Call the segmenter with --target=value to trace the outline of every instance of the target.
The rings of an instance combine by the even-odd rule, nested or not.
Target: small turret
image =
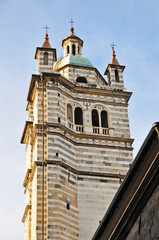
[[[51,48],[51,46],[49,42],[49,39],[47,31],[46,31],[45,39],[43,44],[42,47],[38,47],[36,48],[35,59],[39,60],[38,61],[37,66],[37,73],[40,74],[42,72],[48,72],[53,71],[53,67],[54,63],[57,59],[56,58],[56,50],[55,48]],[[45,29],[47,30],[47,28]]]
[[[123,89],[124,87],[123,76],[123,72],[125,68],[125,66],[120,65],[116,58],[114,47],[116,45],[112,44],[111,47],[112,45],[112,59],[111,64],[108,64],[107,68],[104,74],[105,75],[107,75],[108,79],[108,85],[119,88],[119,89]]]
[[[69,56],[67,55],[82,56],[82,50],[83,44],[83,40],[82,40],[74,34],[74,29],[72,26],[70,29],[71,32],[70,35],[65,38],[62,42],[62,45],[64,53],[64,57]]]

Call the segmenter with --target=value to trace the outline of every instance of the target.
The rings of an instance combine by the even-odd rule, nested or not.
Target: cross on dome
[[[118,45],[113,44],[115,43],[114,42],[111,44],[109,45],[111,46],[113,51],[114,51],[114,47]]]
[[[73,28],[73,24],[75,21],[74,22],[72,18],[69,22],[70,24],[71,22],[71,28]]]

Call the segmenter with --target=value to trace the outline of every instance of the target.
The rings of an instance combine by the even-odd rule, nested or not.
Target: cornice
[[[31,209],[31,205],[29,204],[27,205],[26,205],[24,213],[22,219],[23,224],[24,223],[30,209]]]
[[[26,143],[25,140],[26,134],[28,129],[29,131],[29,127],[31,130],[33,127],[33,122],[31,121],[26,121],[22,135],[20,142],[21,143]]]
[[[123,179],[125,178],[125,174],[115,173],[104,172],[90,171],[80,170],[69,165],[59,160],[52,160],[49,159],[45,160],[45,167],[48,164],[58,165],[78,175],[88,176],[101,177],[108,177],[112,178]],[[42,161],[36,161],[34,162],[37,166],[38,165],[42,166]]]
[[[55,87],[50,87],[50,86],[46,88],[51,89],[57,90],[64,95],[71,99],[75,101],[79,101],[82,102],[80,101],[86,102],[97,103],[97,100],[94,100],[90,95],[90,99],[75,97],[68,93],[62,89],[58,87],[54,86]],[[104,100],[98,99],[98,102],[101,103],[109,105],[120,106],[126,106],[127,108],[128,104],[128,103],[121,103],[115,102]],[[100,95],[110,97],[114,97],[114,93],[112,94],[100,94]],[[126,102],[129,100],[130,96],[131,95],[127,96],[126,97]],[[93,93],[85,93],[88,94],[92,95]],[[119,95],[118,94],[115,96],[119,98]],[[98,93],[97,92],[95,93],[93,94],[98,94],[99,95]],[[126,96],[120,96],[122,98]],[[83,92],[78,92],[81,93]]]
[[[27,187],[26,186],[29,180],[29,176],[32,170],[33,169],[27,169],[27,171],[24,179],[23,186],[23,187]]]
[[[126,102],[128,102],[132,94],[132,92],[120,91],[122,90],[116,89],[109,89],[101,88],[85,87],[77,86],[58,73],[54,72],[56,73],[42,73],[43,79],[46,81],[57,81],[55,82],[60,83],[63,85],[71,91],[75,93],[81,93],[85,94],[106,96],[120,97],[124,97],[126,100]],[[35,81],[40,81],[41,77],[40,75],[32,75],[32,76],[29,88],[27,100],[29,101],[33,101],[32,96],[33,89],[35,86]],[[58,88],[59,90],[61,89],[57,87],[59,86],[50,86],[46,88]],[[112,103],[114,103],[113,101]],[[40,88],[39,89],[40,91]]]
[[[104,140],[118,142],[127,142],[132,144],[134,140],[135,139],[119,137],[114,137],[106,135],[100,135],[80,133],[75,132],[70,129],[59,123],[48,123],[47,121],[46,125],[47,129],[45,130],[49,132],[47,133],[53,133],[48,129],[49,127],[58,128],[62,130],[64,134],[63,135],[61,134],[63,137],[66,137],[66,133],[68,133],[74,137],[75,138],[79,138],[84,139],[82,138],[89,139],[100,140]],[[54,132],[53,134],[58,134],[58,132]],[[78,141],[77,143],[73,142],[76,144],[80,144]],[[42,125],[37,125],[40,127],[42,127]],[[93,144],[93,145],[97,146],[97,144]],[[90,145],[91,145],[91,144],[87,144]],[[113,148],[115,147],[114,145]],[[103,144],[102,146],[104,146]],[[83,143],[82,144],[83,146]]]

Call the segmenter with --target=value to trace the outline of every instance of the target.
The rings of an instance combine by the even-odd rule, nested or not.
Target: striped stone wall
[[[65,70],[69,73],[63,77],[55,74],[44,76],[45,85],[44,94],[44,120],[45,124],[44,149],[44,158],[46,163],[45,170],[45,191],[44,202],[45,210],[44,214],[45,232],[45,239],[76,240],[90,240],[103,216],[126,173],[133,159],[132,152],[132,140],[130,136],[128,113],[128,100],[131,95],[126,92],[104,85],[101,79],[94,70],[82,69],[76,69],[70,68]],[[42,190],[42,170],[43,152],[42,129],[42,85],[38,77],[30,94],[30,100],[27,107],[29,114],[28,119],[32,124],[26,126],[23,138],[23,142],[27,145],[26,149],[27,155],[27,171],[25,179],[25,183],[26,205],[23,220],[25,224],[25,240],[41,240]],[[98,132],[94,132],[92,125],[92,110],[97,109],[100,117],[101,110],[106,110],[108,115],[108,128],[105,133],[100,125]],[[74,120],[71,126],[67,118],[67,103],[72,106],[73,115],[76,107],[81,107],[83,114],[83,126],[82,130],[77,130]],[[87,77],[88,83],[86,85],[74,83],[78,75]]]

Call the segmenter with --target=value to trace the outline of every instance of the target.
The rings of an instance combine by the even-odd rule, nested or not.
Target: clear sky
[[[35,50],[37,46],[41,47],[44,40],[45,31],[43,28],[46,24],[50,27],[49,34],[50,42],[51,46],[57,49],[57,58],[61,57],[63,53],[61,45],[61,41],[70,33],[70,28],[69,19],[74,18],[75,34],[84,40],[83,56],[88,57],[95,67],[103,74],[107,66],[111,60],[111,50],[110,43],[115,42],[117,59],[121,65],[125,65],[124,77],[125,87],[133,93],[129,103],[129,115],[131,131],[131,137],[135,139],[134,144],[134,156],[135,156],[152,125],[154,121],[159,121],[159,109],[158,105],[159,99],[159,11],[159,1],[157,0],[94,0],[28,0],[0,0],[0,29],[1,33],[0,42],[0,106],[1,110],[0,119],[1,126],[0,143],[0,240],[7,240],[14,239],[19,240],[23,239],[23,224],[21,221],[24,210],[24,190],[22,186],[25,174],[25,146],[20,144],[20,140],[25,122],[27,118],[26,106],[27,102],[26,100],[31,74],[36,73],[36,61],[34,58]]]

